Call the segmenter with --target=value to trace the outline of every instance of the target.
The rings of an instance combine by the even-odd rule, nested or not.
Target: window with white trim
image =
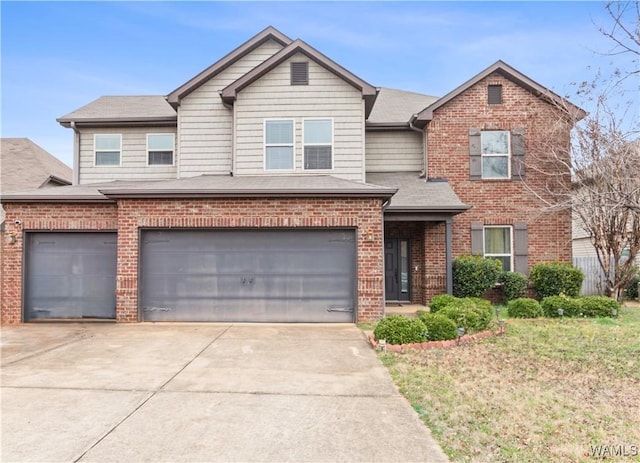
[[[174,161],[174,134],[170,133],[162,133],[158,134],[147,134],[147,142],[148,164],[150,166],[156,166],[160,165],[169,166],[173,165]]]
[[[95,155],[94,157],[96,166],[121,166],[121,145],[122,139],[120,134],[94,134],[94,151]]]
[[[483,256],[496,259],[502,262],[503,271],[511,271],[513,267],[512,236],[512,228],[509,226],[484,226],[484,242],[483,246],[484,251]]]
[[[294,170],[294,120],[264,120],[264,154],[265,158],[264,165],[265,170],[273,170],[290,171]]]
[[[304,170],[311,170],[332,169],[333,122],[332,119],[305,119],[303,122],[303,136]]]
[[[482,179],[510,179],[510,157],[511,153],[510,144],[510,135],[509,131],[481,131],[481,138],[482,174]]]

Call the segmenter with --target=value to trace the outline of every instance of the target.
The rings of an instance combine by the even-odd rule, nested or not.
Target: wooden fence
[[[604,274],[599,265],[597,257],[593,256],[594,257],[573,257],[573,265],[581,269],[585,276],[581,290],[581,295],[599,295],[603,294],[604,284]]]

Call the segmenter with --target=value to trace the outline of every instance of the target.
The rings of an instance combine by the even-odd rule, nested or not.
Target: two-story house
[[[3,324],[46,318],[110,318],[120,321],[235,321],[354,322],[382,317],[386,300],[427,304],[433,295],[451,291],[451,260],[460,254],[479,253],[501,259],[505,269],[526,272],[535,262],[571,259],[571,216],[561,212],[544,213],[531,189],[545,180],[525,170],[529,156],[542,155],[549,137],[544,127],[554,121],[561,98],[500,61],[441,98],[372,86],[301,40],[292,40],[270,26],[167,95],[102,97],[58,120],[74,131],[74,185],[57,189],[17,193],[3,197],[14,242],[3,250]],[[570,126],[555,142],[567,149]]]

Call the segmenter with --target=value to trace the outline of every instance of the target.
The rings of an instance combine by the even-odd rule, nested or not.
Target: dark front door
[[[409,284],[410,279],[409,270],[409,241],[406,239],[385,239],[385,287],[386,299],[392,301],[410,301]]]

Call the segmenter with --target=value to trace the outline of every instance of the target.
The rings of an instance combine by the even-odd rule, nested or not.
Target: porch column
[[[445,242],[446,240],[445,249],[446,273],[446,289],[448,294],[452,294],[453,290],[452,273],[452,219],[448,217],[445,221]]]

